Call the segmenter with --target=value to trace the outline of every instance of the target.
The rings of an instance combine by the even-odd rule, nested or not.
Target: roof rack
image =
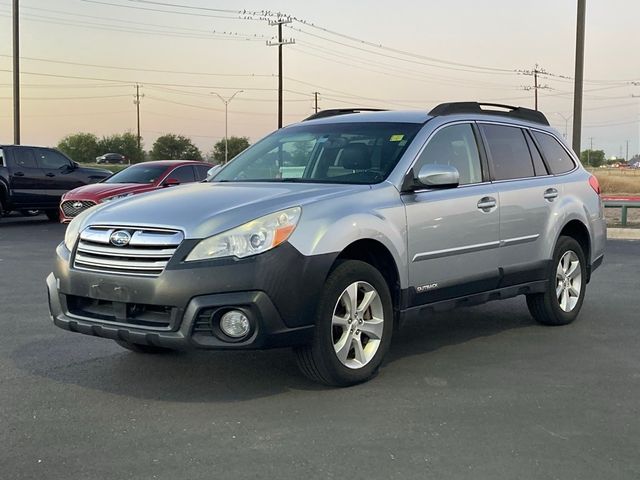
[[[312,120],[334,116],[354,113],[365,112],[374,112],[385,111],[385,109],[369,108],[343,108],[339,109],[328,109],[319,111],[304,119],[303,121],[307,121]]]
[[[437,116],[459,114],[467,114],[471,113],[497,115],[513,118],[541,124],[549,125],[549,121],[543,113],[539,111],[521,107],[492,103],[470,102],[454,102],[450,103],[444,103],[437,106],[428,113],[433,116]],[[482,107],[495,107],[487,109]]]

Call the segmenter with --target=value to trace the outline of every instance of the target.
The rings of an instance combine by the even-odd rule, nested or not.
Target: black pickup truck
[[[5,212],[13,210],[22,211],[38,209],[44,211],[51,220],[59,220],[59,205],[61,196],[66,192],[77,187],[91,183],[95,183],[111,175],[111,171],[99,169],[81,167],[62,153],[52,148],[16,145],[0,145],[0,216]]]

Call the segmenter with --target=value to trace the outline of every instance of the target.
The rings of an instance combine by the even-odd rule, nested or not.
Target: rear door
[[[551,220],[553,202],[557,202],[560,195],[560,190],[556,178],[548,174],[546,166],[528,131],[519,127],[499,124],[479,123],[487,153],[491,175],[499,196],[501,208],[500,217],[500,236],[499,263],[503,270],[501,287],[545,279],[547,260],[543,242]]]
[[[452,165],[458,169],[460,176],[460,184],[457,188],[439,189],[427,189],[403,194],[402,199],[406,207],[408,232],[409,278],[411,289],[409,303],[414,306],[476,293],[496,288],[499,276],[498,263],[499,230],[499,199],[495,186],[486,180],[481,163],[477,139],[477,131],[472,123],[458,123],[442,127],[431,136],[413,168],[416,173],[426,163]]]
[[[11,147],[5,149],[6,160],[9,171],[12,203],[17,207],[22,206],[41,206],[47,204],[47,199],[44,182],[44,171],[38,167],[33,149],[29,147]]]

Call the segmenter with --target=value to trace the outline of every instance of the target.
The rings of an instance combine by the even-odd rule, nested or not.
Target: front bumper
[[[306,344],[312,340],[316,299],[335,257],[331,255],[304,257],[293,247],[286,243],[264,254],[241,260],[226,259],[188,264],[180,261],[192,247],[185,241],[161,275],[154,278],[83,271],[71,268],[72,254],[62,244],[58,247],[54,271],[46,278],[50,311],[54,325],[70,331],[134,343],[178,349],[206,348],[211,349],[258,349]],[[227,338],[214,327],[218,313],[230,308],[237,308],[246,313],[252,324],[251,334],[238,342]],[[136,310],[149,308],[150,314],[133,315]],[[103,309],[108,308],[120,314],[105,315]]]

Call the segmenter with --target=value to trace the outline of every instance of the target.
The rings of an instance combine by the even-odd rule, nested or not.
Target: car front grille
[[[85,210],[97,204],[93,201],[83,200],[69,200],[62,202],[61,207],[65,216],[68,218],[72,218],[76,216]]]
[[[184,238],[183,232],[163,229],[107,226],[91,226],[81,232],[74,258],[74,269],[126,275],[145,276],[158,276],[163,272],[167,264]],[[127,244],[120,246],[111,242],[113,233],[130,238]]]

